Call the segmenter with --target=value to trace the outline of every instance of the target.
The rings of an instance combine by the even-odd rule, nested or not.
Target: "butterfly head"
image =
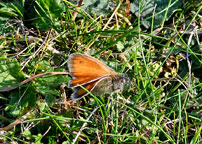
[[[114,91],[118,90],[122,91],[126,89],[130,83],[130,80],[127,74],[119,74],[119,75],[113,78],[113,81]]]
[[[122,83],[127,84],[127,86],[130,82],[130,80],[127,74],[121,74],[121,79]]]

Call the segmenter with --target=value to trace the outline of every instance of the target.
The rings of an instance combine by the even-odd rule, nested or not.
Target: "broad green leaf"
[[[26,90],[21,92],[21,91],[16,92],[16,91],[10,93],[9,98],[9,103],[5,109],[5,110],[9,112],[8,113],[14,117],[16,117],[24,114],[24,109],[25,111],[28,107],[32,107],[35,106],[36,100],[36,96],[34,88],[30,87],[31,88],[27,88]]]
[[[20,71],[20,67],[21,68],[16,59],[10,60],[11,61],[4,59],[3,58],[0,62],[0,88],[2,88],[10,86],[15,85],[20,82],[24,80],[24,76],[23,72]]]
[[[51,95],[56,95],[58,96],[59,94],[59,90],[58,92],[57,88],[60,88],[60,84],[62,83],[66,83],[67,84],[70,79],[70,77],[63,75],[51,75],[53,76],[49,75],[51,76],[42,77],[37,79],[36,82],[35,86],[37,91],[44,95],[44,96]]]
[[[113,3],[108,0],[84,0],[82,4],[81,8],[87,12],[92,15],[104,15],[112,13],[112,10],[109,8],[113,8],[117,5],[114,5],[117,3]],[[76,5],[77,5],[77,1],[70,1],[73,3]]]
[[[152,17],[153,13],[155,14],[154,19],[154,27],[158,27],[164,20],[164,18],[167,8],[169,9],[168,10],[166,17],[166,21],[171,17],[175,9],[177,9],[181,6],[182,2],[183,1],[173,0],[172,0],[171,4],[169,8],[168,7],[169,1],[171,0],[168,0],[136,0],[131,3],[130,8],[131,12],[135,14],[138,18],[139,13],[142,20],[144,20],[143,25],[147,28],[149,28],[151,25],[152,21]],[[141,11],[139,10],[140,8],[141,10]]]

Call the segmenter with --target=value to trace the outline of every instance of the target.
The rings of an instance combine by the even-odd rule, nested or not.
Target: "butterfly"
[[[75,101],[80,99],[84,96],[88,95],[88,92],[81,87],[83,87],[95,95],[99,95],[103,93],[104,92],[105,94],[109,94],[114,91],[120,90],[123,91],[124,85],[130,82],[129,77],[125,74],[119,74],[106,65],[102,62],[97,59],[87,55],[76,53],[74,53],[69,56],[68,63],[68,67],[71,75],[73,79],[69,81],[68,86],[69,88],[73,88],[74,90],[73,94],[71,96],[72,100],[76,100]]]

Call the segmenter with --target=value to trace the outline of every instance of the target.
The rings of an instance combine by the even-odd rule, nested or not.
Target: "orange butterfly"
[[[85,90],[80,87],[80,85],[84,87],[86,89],[91,92],[95,95],[98,95],[103,93],[104,90],[106,94],[108,94],[113,91],[119,90],[123,91],[124,84],[129,83],[129,79],[127,75],[125,74],[119,74],[110,68],[100,61],[93,57],[81,54],[74,53],[69,56],[68,63],[68,65],[70,73],[73,78],[73,80],[69,81],[68,87],[70,88],[74,88],[74,91],[71,97],[74,100],[78,100],[82,98],[82,96],[84,96],[88,94]]]

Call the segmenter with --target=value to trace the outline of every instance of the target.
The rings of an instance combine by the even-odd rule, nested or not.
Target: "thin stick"
[[[27,79],[21,82],[14,86],[10,86],[5,88],[1,88],[0,91],[0,92],[4,92],[12,90],[26,83],[27,83],[32,80],[36,78],[48,75],[62,75],[60,74],[65,75],[69,75],[69,72],[46,72],[48,73],[44,73],[38,74]]]
[[[81,129],[80,129],[72,143],[73,144],[75,144],[77,140],[83,129],[84,129],[87,124],[87,122],[86,122],[82,125]],[[90,121],[89,120],[95,112],[96,110],[97,112],[98,107],[94,109],[86,120],[86,121]]]
[[[0,129],[0,131],[8,131],[9,129],[13,129],[12,128],[26,120],[29,115],[33,112],[35,112],[35,110],[32,110],[28,112],[24,115],[18,119],[7,126],[3,128]]]

